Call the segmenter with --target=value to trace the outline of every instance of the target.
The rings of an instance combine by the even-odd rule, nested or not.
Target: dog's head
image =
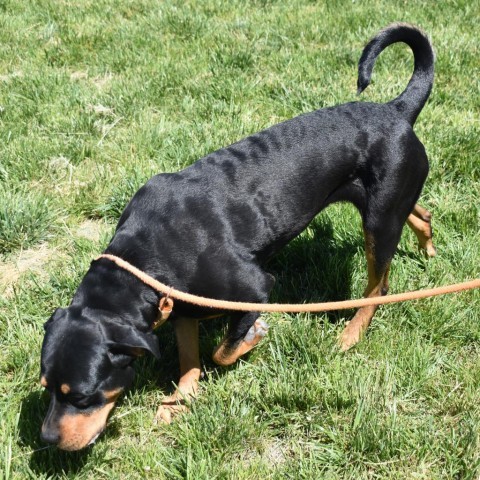
[[[42,347],[41,364],[41,385],[50,392],[50,405],[42,427],[41,440],[55,444],[62,450],[79,450],[93,443],[106,427],[107,418],[118,396],[131,385],[134,377],[133,360],[147,351],[159,357],[158,341],[152,333],[144,333],[129,325],[124,325],[104,313],[86,308],[70,307],[66,309],[57,309],[45,325],[45,335]]]

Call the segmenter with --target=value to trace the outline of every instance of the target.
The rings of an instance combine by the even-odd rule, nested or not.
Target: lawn
[[[479,45],[478,34],[479,3],[472,0],[420,1],[273,1],[36,0],[0,0],[0,479],[50,478],[272,479],[480,479],[480,291],[471,292],[380,308],[364,341],[347,353],[340,353],[335,341],[352,312],[313,315],[265,314],[271,332],[250,355],[228,369],[218,368],[210,359],[213,347],[223,335],[223,320],[201,323],[201,353],[205,371],[200,396],[189,413],[170,425],[155,425],[152,420],[163,395],[170,392],[179,372],[172,327],[168,324],[158,332],[163,358],[138,360],[135,387],[119,401],[104,436],[85,452],[66,453],[40,443],[39,431],[49,401],[39,384],[39,359],[44,323],[56,306],[66,306],[91,261],[107,245],[122,209],[138,187],[155,173],[177,171],[210,152],[268,126],[302,113],[356,99],[356,67],[363,46],[379,29],[396,20],[420,25],[431,37],[437,55],[435,87],[414,128],[429,154],[431,169],[420,203],[433,212],[437,258],[427,260],[418,250],[412,232],[405,230],[391,269],[391,293],[452,283],[478,277],[480,261]],[[360,218],[351,205],[335,205],[326,210],[268,266],[278,279],[272,301],[319,301],[360,297],[367,282]],[[376,66],[372,83],[359,100],[386,102],[404,90],[414,65],[410,50],[403,44],[385,50]]]

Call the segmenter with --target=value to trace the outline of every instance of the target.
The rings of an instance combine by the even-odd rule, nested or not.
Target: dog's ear
[[[107,342],[108,350],[108,355],[113,365],[119,367],[128,365],[135,357],[142,356],[147,350],[158,359],[160,358],[160,353],[157,336],[152,333],[144,333],[131,326],[117,325],[109,331],[110,340]]]
[[[46,331],[48,327],[53,323],[64,315],[65,311],[65,309],[61,308],[57,308],[53,313],[47,322],[44,323],[44,328]]]

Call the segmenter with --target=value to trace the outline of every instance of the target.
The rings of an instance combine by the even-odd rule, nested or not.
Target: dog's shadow
[[[307,303],[348,299],[351,295],[351,281],[352,265],[354,257],[359,252],[363,254],[364,244],[361,234],[349,236],[345,239],[334,239],[332,223],[327,219],[316,219],[305,232],[294,240],[267,264],[267,268],[276,278],[276,284],[271,296],[271,302],[290,303]]]

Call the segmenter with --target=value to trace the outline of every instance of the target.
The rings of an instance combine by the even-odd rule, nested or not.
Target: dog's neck
[[[143,331],[148,330],[156,319],[158,312],[159,295],[152,289],[128,272],[120,268],[107,260],[94,261],[77,290],[72,300],[72,306],[76,305],[108,313],[110,317],[118,318],[118,322],[130,324]]]

